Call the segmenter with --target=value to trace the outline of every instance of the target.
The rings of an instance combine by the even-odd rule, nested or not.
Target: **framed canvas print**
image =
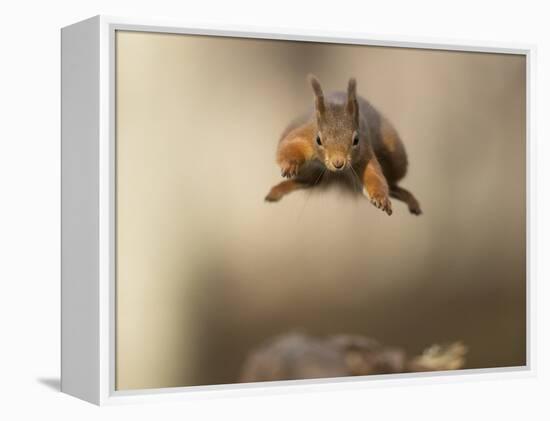
[[[533,372],[529,262],[529,177],[532,47],[390,39],[354,34],[330,34],[231,27],[199,27],[98,16],[62,29],[62,391],[97,404],[336,387],[371,387],[383,382],[435,382],[443,376],[456,379],[522,375]]]

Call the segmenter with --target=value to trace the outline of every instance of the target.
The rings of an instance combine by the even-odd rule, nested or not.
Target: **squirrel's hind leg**
[[[417,215],[423,214],[422,213],[419,203],[412,193],[405,189],[396,185],[390,185],[390,196],[398,200],[405,202],[408,206],[410,213]]]
[[[294,179],[290,179],[282,182],[272,187],[269,193],[265,198],[266,201],[271,202],[275,202],[280,200],[285,195],[290,193],[294,190],[308,188],[312,185],[309,183],[298,181]]]

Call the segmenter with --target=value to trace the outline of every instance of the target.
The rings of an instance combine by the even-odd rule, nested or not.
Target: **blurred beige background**
[[[522,56],[127,32],[117,33],[117,321],[116,383],[118,389],[145,388],[230,383],[236,380],[242,363],[250,350],[272,335],[297,330],[319,335],[350,332],[368,335],[416,354],[431,343],[461,340],[470,347],[467,368],[523,365],[525,361],[525,232],[525,61]],[[410,168],[402,184],[418,197],[425,215],[411,216],[403,203],[394,201],[394,213],[390,218],[359,197],[356,201],[339,191],[293,193],[275,205],[263,202],[264,195],[281,177],[273,158],[279,135],[289,121],[311,105],[313,97],[304,77],[311,71],[319,77],[325,90],[344,89],[350,75],[358,79],[358,90],[395,124],[409,153]]]

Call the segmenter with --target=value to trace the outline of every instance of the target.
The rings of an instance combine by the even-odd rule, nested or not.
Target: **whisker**
[[[357,179],[358,184],[353,184],[356,185],[358,189],[358,193],[361,193],[361,186],[362,184],[360,179],[358,175],[351,165],[350,164],[350,169]]]
[[[306,192],[306,197],[304,201],[304,203],[301,210],[298,215],[298,220],[299,220],[305,209],[307,203],[312,192],[311,190],[320,182],[322,178],[326,171],[326,168],[324,168],[313,184],[308,188],[310,190]]]
[[[344,171],[343,174],[345,176],[346,180],[346,182],[350,185],[353,190],[353,192],[355,192],[356,186],[356,182],[354,176],[348,171]]]

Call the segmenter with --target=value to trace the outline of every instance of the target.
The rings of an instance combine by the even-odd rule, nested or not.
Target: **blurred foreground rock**
[[[447,346],[435,345],[428,348],[419,356],[408,357],[402,349],[382,345],[374,339],[358,335],[338,335],[321,338],[296,333],[292,333],[276,337],[251,352],[243,365],[240,381],[245,382],[286,380],[396,373],[449,370],[461,369],[464,365],[467,349],[460,341]]]

